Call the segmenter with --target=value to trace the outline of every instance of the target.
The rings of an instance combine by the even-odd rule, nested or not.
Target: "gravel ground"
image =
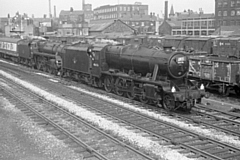
[[[77,154],[63,143],[57,139],[49,133],[45,131],[40,127],[37,126],[32,120],[27,117],[5,98],[1,90],[0,91],[0,150],[0,160],[82,160],[81,156]]]

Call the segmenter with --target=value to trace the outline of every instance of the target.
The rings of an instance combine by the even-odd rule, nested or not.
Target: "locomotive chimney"
[[[165,1],[165,11],[164,20],[166,21],[168,18],[168,1]]]

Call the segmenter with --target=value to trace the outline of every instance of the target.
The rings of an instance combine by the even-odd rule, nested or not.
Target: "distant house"
[[[163,35],[161,36],[168,35],[172,35],[174,30],[179,28],[181,26],[181,22],[176,20],[171,21],[169,20],[165,21],[164,21],[160,24],[159,29],[159,35]]]
[[[121,17],[120,19],[127,24],[135,29],[136,29],[138,34],[149,34],[153,35],[157,32],[160,20],[154,13],[150,13],[150,15],[126,15]]]
[[[63,9],[60,13],[59,18],[58,35],[63,36],[76,35],[74,36],[84,35],[88,35],[88,22],[85,21],[85,15],[84,17],[85,11],[80,11],[78,10],[74,11],[71,7],[69,11],[64,11]]]

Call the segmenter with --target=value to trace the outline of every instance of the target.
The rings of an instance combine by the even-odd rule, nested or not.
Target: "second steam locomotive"
[[[166,48],[162,50],[149,48],[139,45],[127,45],[103,43],[86,43],[64,44],[42,40],[30,40],[26,39],[20,40],[5,38],[0,38],[0,42],[4,44],[17,46],[13,50],[9,51],[9,49],[3,45],[0,47],[1,57],[8,58],[23,64],[54,74],[60,73],[61,76],[74,78],[75,80],[82,81],[92,86],[103,88],[108,92],[113,92],[121,96],[126,96],[131,99],[138,99],[144,103],[153,103],[166,109],[171,111],[180,108],[187,110],[191,110],[191,108],[205,96],[205,90],[203,85],[199,86],[194,85],[187,77],[187,75],[189,68],[189,60],[184,51],[174,51],[170,48]]]

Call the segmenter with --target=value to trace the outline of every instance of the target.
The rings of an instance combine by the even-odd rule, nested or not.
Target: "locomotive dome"
[[[168,64],[168,73],[169,73],[171,77],[176,78],[183,78],[188,73],[189,67],[189,60],[187,56],[182,52],[176,52],[176,53],[172,55],[169,59]]]

